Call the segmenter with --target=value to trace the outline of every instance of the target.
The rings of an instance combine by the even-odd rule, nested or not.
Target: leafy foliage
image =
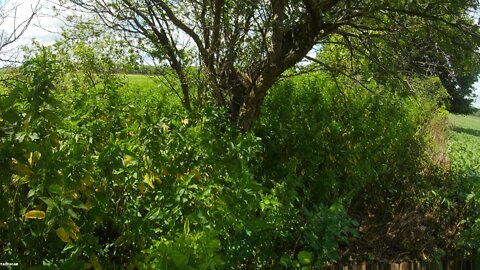
[[[98,17],[107,28],[117,30],[123,35],[130,35],[135,44],[142,45],[152,58],[164,63],[168,62],[180,83],[182,104],[190,111],[195,91],[203,93],[196,98],[214,101],[216,106],[227,108],[234,123],[243,131],[250,131],[258,119],[263,102],[272,87],[284,73],[302,61],[314,47],[321,51],[330,44],[335,44],[354,58],[360,56],[366,61],[370,69],[386,80],[397,74],[421,75],[439,75],[455,101],[469,101],[462,98],[471,94],[472,83],[479,72],[476,66],[479,28],[471,18],[478,8],[478,0],[432,1],[381,1],[359,0],[354,2],[336,1],[291,0],[221,1],[164,1],[142,0],[133,1],[65,0],[61,1]],[[191,65],[202,67],[197,74],[192,74],[189,69]],[[343,69],[337,69],[337,75],[342,74]],[[463,104],[454,103],[456,109]]]
[[[478,252],[479,246],[478,237],[479,229],[480,213],[478,207],[478,201],[480,173],[480,157],[478,153],[480,123],[478,118],[473,116],[450,115],[451,129],[449,136],[448,154],[451,161],[452,172],[458,181],[459,188],[456,190],[461,190],[465,192],[459,196],[466,205],[464,209],[465,216],[461,223],[465,229],[462,233],[456,244],[468,253],[474,253]]]
[[[446,231],[434,230],[439,223],[448,231],[461,220],[473,226],[471,230],[456,230],[453,243],[444,241],[414,242],[430,256],[441,250],[470,250],[479,247],[477,242],[464,240],[478,233],[477,208],[470,204],[476,199],[474,182],[455,181],[436,163],[432,161],[432,118],[445,115],[438,105],[439,79],[413,81],[417,86],[415,96],[402,89],[390,90],[402,84],[382,84],[370,79],[367,91],[344,76],[333,78],[322,72],[286,80],[277,84],[266,101],[259,125],[252,133],[241,133],[230,121],[228,111],[206,105],[200,111],[189,112],[158,89],[159,85],[125,83],[128,77],[115,75],[112,71],[120,64],[131,65],[128,58],[121,62],[110,46],[85,42],[78,43],[60,42],[51,47],[36,47],[18,71],[18,78],[6,95],[0,97],[0,206],[0,252],[5,260],[21,263],[22,268],[40,266],[64,269],[138,268],[172,269],[317,269],[343,258],[345,247],[358,247],[356,239],[369,239],[365,228],[371,216],[383,211],[391,220],[414,210],[421,214],[430,213],[434,216],[428,230],[441,233]],[[417,251],[405,235],[398,234],[404,249]],[[393,227],[398,232],[404,227],[424,224],[412,222]],[[461,214],[455,209],[467,209]],[[349,253],[360,257],[365,254]]]

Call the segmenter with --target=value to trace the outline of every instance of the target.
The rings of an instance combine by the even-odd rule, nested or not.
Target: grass
[[[449,117],[450,125],[450,129],[448,149],[448,153],[451,163],[453,169],[461,174],[473,176],[480,178],[480,117],[469,115],[466,116],[450,114]]]
[[[453,126],[457,128],[470,129],[478,131],[480,131],[480,117],[472,115],[460,115],[450,114],[449,117],[450,122]]]
[[[127,77],[129,85],[134,87],[149,88],[157,88],[159,83],[155,78],[151,76],[134,74],[128,74]]]
[[[161,107],[167,110],[173,111],[175,109],[181,107],[181,102],[177,95],[170,89],[165,86],[159,79],[152,76],[132,74],[128,74],[126,77],[128,82],[124,89],[123,96],[129,101],[126,103],[143,104],[141,107],[150,108]]]

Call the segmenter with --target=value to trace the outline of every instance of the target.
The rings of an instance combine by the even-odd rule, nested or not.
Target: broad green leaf
[[[280,264],[285,267],[287,267],[291,266],[292,262],[290,256],[286,255],[283,255],[280,259]]]
[[[300,253],[299,251],[298,258],[299,262],[304,265],[308,265],[312,263],[312,260],[313,256],[311,252],[305,251],[301,251]]]
[[[184,268],[188,263],[189,259],[188,255],[177,250],[172,250],[169,252],[172,258],[175,265],[176,266],[181,269],[182,268]]]
[[[58,207],[57,203],[52,199],[47,197],[46,197],[40,197],[41,200],[46,204],[47,204],[49,210],[50,209]]]
[[[29,198],[35,195],[36,191],[35,189],[30,189],[27,195],[27,198]]]
[[[48,187],[49,192],[53,194],[61,194],[63,190],[63,189],[60,185],[56,184],[53,184]]]
[[[3,115],[3,119],[11,123],[15,123],[21,120],[21,117],[13,110],[7,110]]]

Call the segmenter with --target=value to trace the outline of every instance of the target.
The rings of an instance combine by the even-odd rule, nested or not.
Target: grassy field
[[[122,94],[126,104],[135,105],[138,110],[144,110],[147,108],[156,108],[156,112],[162,111],[167,112],[179,109],[182,105],[180,100],[176,93],[157,78],[153,76],[130,74],[126,75],[127,83],[123,89]]]
[[[475,131],[480,131],[480,117],[471,115],[460,115],[450,114],[449,119],[451,123],[454,127],[468,129],[477,130]]]
[[[158,83],[158,81],[153,77],[144,75],[134,74],[128,74],[130,75],[126,75],[129,83],[129,85],[136,87],[149,88],[153,88],[157,87]]]
[[[449,117],[450,125],[449,143],[448,152],[452,167],[457,171],[464,174],[480,176],[480,117],[471,115],[467,116],[451,114]]]

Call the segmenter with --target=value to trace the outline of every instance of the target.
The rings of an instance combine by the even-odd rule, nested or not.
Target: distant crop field
[[[154,77],[146,75],[128,74],[127,77],[129,85],[137,87],[146,88],[153,88],[158,87],[158,83],[155,79]]]
[[[460,115],[450,114],[449,117],[450,122],[454,127],[459,128],[470,129],[475,130],[480,132],[480,117],[471,115]]]
[[[469,115],[467,116],[450,114],[449,118],[450,128],[448,152],[452,167],[459,173],[473,176],[480,177],[480,117]]]
[[[181,102],[174,90],[167,87],[160,81],[160,79],[152,76],[133,74],[126,74],[127,81],[123,93],[124,98],[128,99],[128,103],[135,104],[140,107],[149,108],[161,107],[167,110],[167,111],[176,108],[181,107]]]

